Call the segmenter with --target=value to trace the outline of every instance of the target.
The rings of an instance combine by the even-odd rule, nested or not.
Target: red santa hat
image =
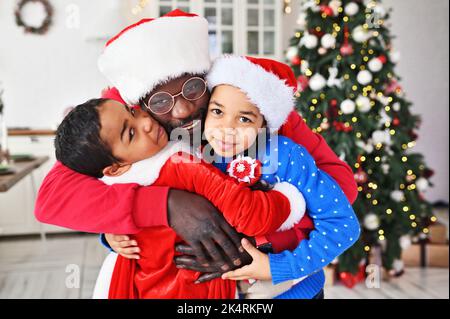
[[[270,59],[256,58],[243,56],[225,55],[215,60],[207,78],[210,90],[219,85],[227,84],[238,88],[246,94],[251,102],[257,106],[266,119],[269,128],[273,130],[277,130],[286,122],[289,115],[295,108],[295,101],[294,94],[297,90],[297,81],[291,68],[287,65]]]
[[[98,67],[105,76],[120,92],[125,101],[130,104],[138,104],[140,99],[144,97],[157,86],[186,73],[193,74],[202,74],[207,72],[211,65],[209,50],[208,23],[206,19],[193,14],[186,13],[180,10],[175,10],[157,19],[144,19],[126,28],[108,42],[98,61]]]

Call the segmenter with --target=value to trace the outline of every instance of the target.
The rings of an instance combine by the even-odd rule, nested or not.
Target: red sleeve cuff
[[[285,231],[281,232],[277,232],[266,235],[267,240],[272,244],[272,246],[274,253],[279,253],[285,250],[293,250],[297,247],[298,243],[298,241],[296,233],[294,229],[292,229]]]
[[[157,226],[168,226],[167,211],[167,203],[169,187],[163,187],[151,186],[149,187],[140,187],[136,193],[134,207],[134,219],[136,226],[141,228]]]
[[[277,253],[287,250],[291,251],[295,249],[303,239],[309,238],[309,234],[314,228],[314,224],[312,220],[309,215],[305,215],[299,223],[295,224],[293,228],[289,230],[282,232],[278,232],[272,233],[266,236],[269,242],[271,241],[274,252]]]

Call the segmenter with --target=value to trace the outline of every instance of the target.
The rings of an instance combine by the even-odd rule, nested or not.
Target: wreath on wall
[[[19,27],[23,27],[25,32],[35,34],[42,35],[46,33],[52,23],[53,15],[53,8],[51,4],[46,0],[21,0],[18,4],[15,13],[16,23]],[[36,6],[40,6],[42,7],[40,11],[44,13],[40,17],[32,16],[38,21],[27,21],[23,14],[24,8],[30,4],[34,4]]]

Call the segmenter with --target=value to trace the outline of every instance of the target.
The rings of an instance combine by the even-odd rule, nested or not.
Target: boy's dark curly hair
[[[103,177],[103,169],[119,161],[113,155],[110,147],[101,139],[100,135],[101,125],[99,117],[99,109],[108,99],[92,99],[78,106],[67,115],[57,129],[56,136],[54,144],[56,157],[60,162],[69,168],[79,173],[98,178]]]

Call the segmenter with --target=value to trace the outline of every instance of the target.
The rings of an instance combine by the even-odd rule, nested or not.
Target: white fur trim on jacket
[[[109,299],[109,290],[111,282],[112,277],[114,270],[118,255],[117,253],[111,252],[105,259],[103,263],[96,281],[92,299]]]
[[[275,183],[273,190],[277,191],[283,194],[288,199],[290,203],[291,209],[290,215],[288,217],[280,227],[277,231],[284,231],[290,229],[297,223],[302,219],[306,211],[306,203],[304,197],[300,191],[295,187],[291,184],[286,182]]]
[[[225,84],[238,88],[246,94],[252,103],[256,105],[264,116],[270,129],[275,132],[286,122],[289,115],[295,108],[295,101],[293,89],[276,75],[267,71],[260,66],[253,63],[244,57],[240,56],[225,55],[215,60],[211,69],[207,77],[208,85],[211,90],[218,85]]]
[[[166,82],[171,79],[179,77],[185,73],[196,74],[202,74],[207,72],[211,65],[209,50],[208,23],[206,19],[201,17],[162,17],[139,25],[126,31],[106,47],[98,61],[99,70],[119,91],[124,100],[131,105],[135,105],[158,85]]]
[[[108,185],[119,184],[128,184],[135,183],[145,187],[151,185],[158,179],[161,170],[164,165],[169,159],[172,156],[181,151],[186,153],[190,153],[190,146],[185,143],[179,142],[169,142],[169,144],[162,150],[152,157],[132,164],[130,169],[122,175],[114,177],[105,176],[99,179]]]

